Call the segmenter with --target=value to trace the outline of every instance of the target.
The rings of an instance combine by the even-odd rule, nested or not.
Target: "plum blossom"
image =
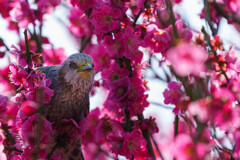
[[[173,152],[175,157],[176,157],[180,160],[194,160],[203,159],[206,154],[207,150],[205,145],[201,143],[195,144],[194,143],[193,139],[187,134],[179,134],[176,138],[174,146],[174,150]]]
[[[96,1],[97,0],[86,0],[88,1],[84,0],[67,0],[72,6],[76,6],[80,9],[84,11],[91,8],[95,7],[96,4],[97,6]]]
[[[107,33],[114,30],[119,28],[119,23],[117,19],[121,16],[121,10],[119,9],[114,9],[110,7],[107,5],[106,5],[101,8],[102,9],[93,10],[92,16],[93,18],[92,20],[95,27],[94,32],[97,34],[103,33]]]
[[[110,63],[110,60],[108,56],[108,52],[106,52],[106,48],[104,46],[100,45],[98,46],[94,46],[92,50],[91,49],[89,56],[90,54],[93,58],[94,62],[94,69],[96,72],[102,70],[104,68],[105,68],[109,67]]]
[[[9,68],[11,72],[10,78],[13,84],[17,85],[18,86],[22,84],[26,81],[26,79],[28,76],[28,72],[24,70],[20,70],[15,64],[10,64]]]
[[[74,35],[79,36],[84,36],[88,37],[91,36],[92,33],[90,25],[91,24],[85,13],[78,9],[74,8],[73,7],[70,11],[70,14],[69,18],[71,25],[70,24],[69,29],[72,33],[73,32]]]
[[[45,63],[45,64],[50,65],[56,65],[60,64],[67,58],[64,52],[64,49],[62,48],[58,48],[56,49],[44,49],[43,52],[43,59]]]
[[[182,43],[177,46],[167,51],[166,56],[167,59],[171,64],[176,73],[181,76],[187,76],[190,74],[194,75],[195,76],[200,76],[200,73],[205,71],[205,67],[204,64],[207,59],[207,54],[204,49],[198,46],[186,43]]]
[[[117,63],[112,63],[110,67],[108,68],[104,68],[101,73],[101,75],[103,79],[107,84],[113,81],[118,80],[124,77],[129,75],[129,71],[127,69],[121,68],[120,67]]]
[[[17,57],[18,65],[22,67],[26,67],[27,65],[26,54],[18,49],[18,48],[13,45],[11,46],[14,50],[11,51],[12,54],[16,57]]]
[[[53,96],[54,91],[49,88],[48,88],[52,82],[51,81],[48,77],[47,79],[42,79],[38,81],[35,85],[36,86],[25,93],[26,98],[33,101],[38,102],[39,102],[41,99],[42,103],[46,103],[50,102],[51,98],[51,96]]]
[[[144,38],[144,40],[143,47],[147,47],[152,48],[150,49],[154,51],[153,52],[161,53],[165,53],[165,52],[170,46],[171,45],[169,33],[164,30],[159,29],[156,25],[149,25],[147,28],[147,34]]]
[[[35,24],[36,16],[34,15],[34,11],[30,8],[29,4],[25,1],[21,1],[23,2],[19,2],[16,7],[14,12],[14,16],[19,23],[19,27],[26,28],[27,28],[27,27],[31,22],[34,26]]]
[[[4,119],[3,118],[5,115],[7,110],[8,98],[5,96],[0,95],[0,119]]]
[[[32,101],[28,100],[27,100],[23,102],[21,106],[21,109],[24,114],[28,116],[32,115],[37,112],[38,106],[38,104]]]
[[[130,90],[130,85],[129,87],[130,81],[128,77],[123,77],[122,79],[113,81],[109,84],[109,87],[110,91],[108,95],[108,99],[115,101],[120,101],[124,99],[128,94]]]
[[[130,133],[126,132],[123,136],[124,137],[123,146],[123,153],[125,157],[129,159],[133,156],[136,157],[147,156],[148,153],[146,152],[145,148],[147,143],[143,136],[142,135],[141,131],[139,129],[135,129]]]
[[[36,138],[37,132],[37,127],[39,119],[40,114],[35,114],[31,116],[22,124],[21,131],[21,135],[23,139],[24,142],[33,145],[34,143],[34,139]],[[41,116],[42,120],[42,127],[40,141],[41,143],[45,144],[49,142],[49,138],[50,134],[52,131],[52,124],[44,118],[42,117]]]
[[[205,122],[211,118],[211,102],[212,102],[210,97],[205,97],[207,98],[204,98],[194,102],[191,102],[188,107],[189,112],[193,115],[197,115],[198,119],[202,122]]]
[[[163,93],[164,99],[165,97],[164,102],[166,104],[176,104],[181,101],[180,100],[180,99],[182,95],[181,88],[182,84],[183,83],[179,82],[172,81],[168,83],[168,88],[170,89],[165,89],[165,91]]]

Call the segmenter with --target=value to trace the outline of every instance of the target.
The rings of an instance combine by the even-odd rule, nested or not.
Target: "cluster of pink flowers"
[[[86,160],[116,158],[123,156],[128,159],[145,160],[150,160],[167,157],[180,160],[219,159],[240,159],[240,153],[240,87],[239,83],[240,63],[237,50],[233,44],[227,51],[217,32],[222,18],[224,18],[239,31],[240,19],[240,3],[236,0],[227,0],[205,1],[203,9],[199,16],[206,19],[212,35],[209,35],[203,27],[201,32],[194,31],[186,25],[179,15],[173,11],[173,6],[184,2],[180,0],[174,0],[168,1],[156,0],[68,0],[62,4],[69,9],[68,24],[67,29],[81,44],[78,49],[92,56],[94,61],[94,69],[99,78],[94,81],[91,95],[98,94],[97,88],[103,89],[106,93],[104,103],[92,111],[78,125],[73,119],[63,119],[61,128],[56,132],[55,126],[44,117],[40,106],[49,102],[54,93],[50,88],[51,80],[42,73],[33,69],[44,64],[49,65],[59,64],[66,58],[64,48],[54,48],[48,38],[42,35],[42,30],[45,15],[53,12],[55,8],[61,4],[61,0],[37,0],[31,1],[18,0],[14,1],[0,0],[0,14],[8,23],[8,29],[18,34],[21,28],[34,28],[29,30],[30,34],[27,42],[20,38],[19,47],[13,46],[10,50],[0,36],[0,58],[7,58],[11,61],[10,54],[15,56],[16,62],[12,63],[0,70],[1,91],[0,100],[0,126],[2,130],[0,134],[0,159],[7,159],[14,160],[39,158],[46,159],[49,153],[46,148],[52,137],[58,134],[63,135],[67,132],[66,142],[71,143],[77,136],[82,135],[83,153]],[[168,133],[169,145],[162,146],[161,138],[156,139],[153,135],[161,131],[154,117],[144,117],[143,111],[150,106],[147,82],[144,75],[146,69],[151,69],[156,78],[168,82],[167,88],[162,94],[165,104],[174,106],[173,112],[175,117],[173,133]],[[148,65],[153,60],[157,60],[166,78],[156,72],[154,68]],[[56,160],[61,159],[61,155],[51,155],[50,159]],[[163,152],[169,146],[171,154]],[[144,56],[149,57],[148,61],[144,61]]]

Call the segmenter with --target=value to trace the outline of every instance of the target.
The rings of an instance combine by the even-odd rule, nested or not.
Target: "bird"
[[[76,53],[71,55],[64,61],[61,64],[57,65],[38,67],[37,69],[46,75],[46,78],[50,78],[52,82],[49,88],[53,90],[55,94],[51,97],[51,101],[48,103],[43,105],[43,114],[45,115],[46,119],[53,123],[57,127],[61,126],[62,119],[72,119],[79,123],[82,118],[87,116],[89,112],[89,93],[90,93],[94,78],[94,67],[93,58],[89,55],[82,53]],[[61,142],[64,137],[57,136],[52,138],[50,145],[46,148],[48,148],[48,152],[52,152],[55,154],[61,154],[62,160],[84,160],[82,153],[81,146],[81,138],[79,137],[74,140],[72,144],[66,144],[66,142]],[[52,148],[55,148],[53,152]]]

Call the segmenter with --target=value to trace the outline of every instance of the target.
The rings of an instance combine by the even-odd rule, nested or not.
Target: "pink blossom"
[[[147,29],[147,34],[144,38],[144,40],[143,47],[147,47],[151,49],[154,52],[161,53],[165,53],[165,52],[170,46],[171,45],[169,33],[164,30],[158,29],[159,28],[155,25],[149,25]]]
[[[51,100],[51,96],[53,96],[54,92],[54,91],[47,87],[49,87],[51,83],[51,81],[48,77],[47,79],[38,80],[38,83],[35,84],[35,88],[31,89],[30,90],[26,92],[26,95],[25,93],[27,99],[37,102],[39,102],[39,100],[42,100],[42,103],[47,103]],[[39,95],[43,94],[42,95],[42,96]],[[42,99],[39,99],[40,98]]]
[[[102,138],[106,138],[106,136],[112,133],[119,136],[123,134],[121,133],[124,133],[124,129],[122,127],[120,123],[114,120],[111,120],[108,116],[104,116],[106,117],[101,118],[98,123],[96,127],[96,140],[99,141],[104,139]]]
[[[113,9],[107,5],[105,5],[105,6],[98,10],[94,9],[92,13],[92,17],[93,17],[92,21],[95,27],[94,32],[97,34],[103,33],[107,33],[114,30],[119,28],[119,21],[117,20],[121,15],[121,10],[119,9]]]
[[[124,77],[129,75],[129,71],[127,69],[121,68],[120,67],[118,63],[117,65],[116,61],[114,64],[113,62],[109,68],[107,68],[107,67],[102,70],[101,75],[106,84],[110,83],[112,81],[118,80]]]
[[[164,99],[165,97],[164,103],[167,104],[177,104],[179,102],[182,95],[181,88],[182,84],[181,82],[177,82],[173,81],[168,83],[168,88],[170,89],[165,89],[165,91],[163,93]]]
[[[24,160],[32,160],[33,158],[34,153],[36,153],[36,151],[34,147],[35,146],[30,146],[32,147],[28,147],[24,148],[24,150],[21,156],[22,157],[24,157]],[[37,153],[38,157],[39,160],[41,159],[42,160],[42,159],[45,160],[46,155],[47,157],[47,153],[46,149],[42,148],[41,147]]]
[[[157,127],[156,118],[154,118],[151,116],[150,115],[149,119],[144,119],[143,123],[141,125],[141,129],[148,129],[148,130],[150,134],[154,134],[159,132],[159,128]]]
[[[21,109],[25,115],[29,116],[32,115],[37,112],[38,106],[38,104],[32,101],[26,100],[28,101],[26,101],[21,105]]]
[[[17,58],[18,64],[19,65],[22,67],[26,67],[27,65],[27,61],[26,60],[27,58],[25,53],[21,51],[13,45],[11,46],[14,50],[11,51],[12,54]]]
[[[191,102],[188,107],[189,112],[193,115],[197,115],[198,119],[203,123],[207,121],[211,118],[211,98],[209,97],[205,97],[207,98],[204,98],[194,102]]]
[[[225,4],[227,4],[232,11],[233,12],[238,12],[236,13],[240,14],[240,2],[237,0],[225,0]]]
[[[195,76],[200,76],[200,73],[204,71],[206,69],[205,68],[204,64],[207,59],[207,54],[202,48],[198,46],[185,43],[183,43],[167,51],[166,56],[167,59],[171,64],[176,73],[181,76],[186,76],[190,74],[194,75]]]
[[[15,64],[11,64],[9,67],[9,68],[11,72],[10,78],[13,83],[18,86],[24,83],[25,82],[28,75],[27,71],[23,70],[20,70]]]
[[[23,28],[27,28],[27,27],[31,22],[34,26],[35,24],[35,20],[36,18],[34,14],[33,9],[32,11],[29,5],[26,1],[21,1],[16,7],[15,9],[14,16],[19,23],[19,27]]]
[[[103,47],[105,46],[100,45],[99,46],[95,46],[93,50],[89,52],[91,53],[89,54],[93,57],[94,63],[94,69],[96,72],[102,70],[104,68],[105,68],[109,67],[110,63],[110,59],[109,59],[107,51],[106,53],[106,48]]]
[[[5,96],[0,95],[0,119],[1,119],[6,116],[7,115],[5,115],[7,110],[8,98]]]
[[[12,10],[13,6],[12,3],[11,3],[7,0],[1,0],[0,3],[0,14],[3,18],[7,18],[6,19],[10,17],[10,13],[8,13]]]
[[[63,137],[65,141],[72,143],[74,140],[76,138],[80,136],[81,132],[83,129],[80,128],[84,126],[79,126],[76,122],[75,120],[71,119],[62,119],[61,122],[61,124],[59,128],[58,127],[58,131],[60,135],[64,135],[64,137]]]
[[[186,42],[190,42],[192,38],[192,32],[182,21],[178,20],[177,20],[175,24],[177,28],[178,33],[181,39],[182,39]],[[169,26],[169,27],[164,30],[167,31],[171,37],[172,41],[174,40],[174,35],[172,25]]]
[[[130,115],[130,116],[134,116],[142,114],[145,108],[149,106],[149,102],[147,100],[148,95],[141,95],[143,96],[139,97],[132,102],[131,103],[129,107]]]
[[[218,14],[216,10],[215,10],[213,5],[211,5],[209,6],[211,11],[210,14],[211,21],[217,24],[218,26],[222,17]],[[203,8],[201,13],[200,14],[200,18],[203,19],[205,18],[205,9]]]
[[[189,135],[185,134],[179,134],[176,138],[174,146],[174,152],[173,152],[175,157],[176,157],[180,160],[194,160],[203,159],[203,158],[206,154],[206,147],[205,145],[201,143],[195,144],[194,143],[192,139]]]
[[[124,43],[123,42],[124,49],[123,56],[124,56],[129,59],[133,61],[136,61],[137,63],[141,62],[143,55],[143,53],[137,49],[142,45],[142,41],[140,39],[140,35],[136,32],[134,32],[133,28],[127,26],[124,32],[123,37],[122,36]]]
[[[146,148],[145,148],[147,143],[146,141],[142,135],[141,131],[139,129],[135,129],[130,133],[127,132],[123,135],[124,139],[123,144],[123,148],[124,156],[129,159],[133,156],[134,157],[139,157],[147,155]]]
[[[124,108],[125,106],[120,103],[116,101],[112,101],[108,99],[108,101],[107,99],[104,103],[104,108],[108,111],[110,112],[110,116],[115,118],[119,120],[123,119],[121,118],[124,117]]]
[[[234,153],[233,154],[234,158],[240,158],[240,132],[238,131],[234,133],[234,141],[236,142],[234,148]]]
[[[21,131],[21,135],[25,143],[27,142],[31,144],[33,144],[35,143],[35,139],[37,135],[38,129],[36,128],[40,127],[38,121],[39,123],[39,114],[35,114],[31,116],[22,124]],[[52,131],[52,126],[50,122],[48,121],[43,117],[41,117],[42,121],[41,133],[40,142],[44,144],[48,143],[49,142],[49,138],[50,134]]]
[[[128,94],[130,89],[130,82],[128,77],[123,77],[122,79],[113,81],[109,84],[109,87],[110,91],[108,95],[108,99],[115,101],[119,101],[124,99]]]
[[[62,158],[61,159],[61,154],[54,154],[56,155],[52,155],[50,158],[50,160],[61,160]]]
[[[109,140],[111,151],[114,157],[117,158],[119,154],[120,155],[124,155],[123,149],[123,145],[124,139],[123,137],[117,136],[113,134],[112,135],[108,135],[107,138],[108,142]]]
[[[123,54],[125,50],[124,45],[123,33],[121,32],[119,32],[114,35],[114,40],[113,37],[108,35],[104,36],[103,45],[106,46],[107,51],[109,52],[109,56],[112,58],[115,58],[113,57],[117,56],[121,58],[123,57]]]
[[[92,33],[91,28],[90,22],[86,15],[85,14],[85,13],[78,9],[74,8],[73,7],[70,11],[70,14],[69,18],[71,25],[70,24],[69,29],[72,33],[73,32],[74,35],[79,36],[83,36],[87,37],[91,36]]]
[[[139,77],[135,76],[131,78],[130,79],[131,82],[130,87],[130,91],[128,97],[130,100],[133,100],[140,97],[144,94],[145,88],[142,81]]]
[[[46,65],[56,65],[60,64],[67,58],[64,52],[64,49],[62,48],[58,48],[56,49],[44,49],[43,52],[43,59]]]
[[[68,1],[71,5],[76,6],[80,9],[84,11],[91,8],[95,7],[96,4],[97,6],[96,1],[97,0],[86,0],[88,1],[84,0],[68,0]]]
[[[98,122],[100,118],[99,115],[100,117],[100,110],[101,109],[97,108],[93,110],[88,114],[87,119],[87,126],[88,126],[87,130],[86,130],[84,135],[82,136],[82,140],[83,144],[87,145],[88,144],[91,142],[94,142],[96,139],[96,134],[95,136],[96,131],[96,127],[98,124]]]
[[[240,122],[239,121],[237,117],[239,116],[239,111],[237,108],[233,108],[232,105],[232,104],[234,101],[234,95],[226,88],[222,88],[222,89],[214,91],[213,94],[213,102],[212,111],[214,118],[213,118],[215,125],[219,126],[220,128],[225,130],[229,128],[231,126],[232,128],[233,124]]]
[[[0,92],[3,93],[13,93],[14,95],[15,91],[15,86],[12,82],[11,84],[10,75],[10,71],[9,66],[7,66],[0,69],[0,85],[1,83]]]

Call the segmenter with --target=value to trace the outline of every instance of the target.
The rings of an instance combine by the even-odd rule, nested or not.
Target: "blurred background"
[[[163,73],[161,69],[159,69],[159,62],[153,60],[150,68],[145,71],[145,80],[147,80],[149,89],[148,94],[149,94],[148,101],[150,102],[150,106],[145,109],[144,113],[145,117],[151,116],[156,117],[158,123],[159,131],[158,135],[154,135],[157,140],[156,136],[162,137],[166,137],[166,142],[161,142],[160,146],[161,145],[166,145],[167,141],[168,134],[173,130],[173,125],[174,115],[172,111],[173,106],[169,105],[167,107],[164,103],[163,92],[167,87],[167,83],[161,80],[156,78],[156,74],[164,77]],[[67,17],[69,16],[69,8],[64,4],[57,6],[52,14],[44,16],[44,25],[42,29],[42,35],[48,37],[55,49],[56,48],[63,48],[66,55],[71,55],[71,54],[79,52],[79,45],[74,36],[69,32],[68,27],[70,24]],[[202,0],[183,0],[183,2],[179,4],[174,6],[175,12],[179,14],[186,24],[188,26],[193,29],[196,34],[201,31],[202,26],[204,26],[208,32],[209,30],[204,19],[200,19],[200,14],[203,8],[203,4]],[[233,26],[229,25],[225,19],[222,19],[220,23],[218,34],[225,44],[224,45],[225,49],[228,49],[233,43],[236,47],[236,49],[240,49],[240,36]],[[4,19],[0,17],[0,36],[4,41],[8,48],[13,44],[17,46],[19,39],[17,34],[7,29],[8,25]],[[95,96],[92,96],[90,102],[91,106],[91,110],[97,107],[101,107],[102,103],[105,101],[106,95],[105,91],[100,88],[98,88]],[[6,66],[9,62],[8,56],[4,56],[6,57],[0,60],[0,67]],[[22,29],[19,36],[24,37]],[[147,53],[144,57],[144,61],[148,59]],[[9,55],[11,61],[14,61],[13,57]],[[96,75],[96,79],[100,79],[100,75]],[[138,22],[139,24],[141,21],[141,17]],[[1,91],[1,87],[2,83],[0,86],[0,93]],[[31,25],[29,26],[30,30],[31,30]],[[160,57],[161,59],[161,55],[156,55]],[[162,152],[168,152],[167,150]]]

